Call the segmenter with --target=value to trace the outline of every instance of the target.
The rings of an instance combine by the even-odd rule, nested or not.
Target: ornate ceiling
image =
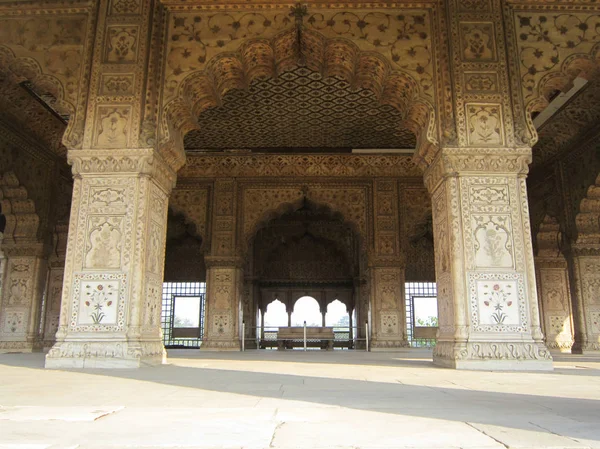
[[[274,78],[255,80],[247,90],[232,89],[223,97],[222,106],[209,109],[199,116],[199,130],[188,133],[185,139],[185,147],[188,152],[229,150],[275,151],[279,152],[286,151],[331,152],[365,148],[372,149],[414,149],[416,145],[415,136],[407,129],[401,126],[401,115],[393,106],[380,104],[373,93],[366,89],[354,89],[345,81],[337,77],[324,78],[318,73],[303,67],[299,67]]]
[[[576,144],[578,140],[600,125],[600,82],[590,82],[541,127],[538,131],[539,140],[533,149],[533,162],[534,166],[550,161],[568,151]]]

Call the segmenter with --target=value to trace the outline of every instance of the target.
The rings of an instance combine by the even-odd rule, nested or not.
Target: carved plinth
[[[527,370],[552,370],[552,358],[544,344],[540,326],[525,180],[532,151],[526,149],[482,149],[450,148],[443,149],[428,170],[425,179],[432,196],[439,320],[438,340],[434,353],[434,364],[462,369]]]
[[[166,363],[166,353],[162,341],[142,341],[128,342],[127,340],[103,341],[88,339],[82,341],[72,340],[54,346],[47,355],[45,367],[52,369],[117,368],[137,368],[145,366],[153,366]]]
[[[544,345],[532,341],[526,342],[504,338],[495,338],[494,341],[475,341],[463,342],[438,340],[433,353],[434,364],[445,367],[457,369],[480,370],[534,371],[553,371],[552,359],[549,352]]]
[[[174,183],[174,173],[151,148],[132,150],[78,150],[68,153],[75,177],[66,255],[59,325],[55,344],[46,356],[46,368],[129,368],[163,363],[165,357],[160,324],[168,195]]]

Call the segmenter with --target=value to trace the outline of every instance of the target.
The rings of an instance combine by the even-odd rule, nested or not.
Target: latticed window
[[[168,348],[196,348],[200,347],[204,330],[206,291],[206,283],[202,282],[163,282],[162,311],[161,325],[162,323],[164,345]]]

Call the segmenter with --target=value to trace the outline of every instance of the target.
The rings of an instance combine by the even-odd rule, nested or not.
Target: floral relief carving
[[[152,273],[156,274],[160,274],[162,269],[161,257],[164,238],[164,232],[161,226],[154,222],[151,221],[148,241],[147,270]]]
[[[480,204],[509,205],[509,194],[507,185],[502,185],[498,186],[470,186],[470,196],[472,204]]]
[[[417,166],[411,156],[397,155],[360,155],[350,154],[346,155],[292,154],[253,154],[251,155],[192,155],[188,156],[186,165],[179,171],[179,176],[184,177],[208,178],[221,177],[245,177],[318,176],[334,178],[343,178],[356,176],[421,177],[423,173]]]
[[[470,93],[492,93],[497,92],[499,88],[498,75],[494,72],[465,72],[464,79],[465,90]]]
[[[492,216],[472,215],[473,240],[475,253],[475,259],[477,267],[499,267],[508,268],[514,266],[513,245],[510,217],[506,216]]]
[[[398,318],[396,314],[385,313],[381,315],[381,319],[382,333],[387,334],[398,335]]]
[[[90,190],[90,198],[92,206],[124,206],[126,197],[126,188],[92,187]]]
[[[503,136],[503,127],[501,109],[501,105],[467,104],[466,106],[468,121],[468,141],[471,146],[476,145],[487,146],[502,145],[504,141]]]
[[[229,329],[230,323],[229,314],[214,314],[213,317],[212,325],[213,334],[218,336],[219,335],[223,335],[229,333]]]
[[[480,23],[460,23],[460,34],[462,46],[462,57],[464,61],[470,61],[487,62],[496,60],[496,50],[494,25],[491,23],[482,22]]]
[[[120,268],[121,264],[122,243],[124,219],[119,216],[90,216],[88,222],[87,233],[88,237],[87,241],[84,267],[89,269],[110,268]]]
[[[111,0],[110,7],[111,15],[135,14],[140,12],[140,0]]]
[[[5,314],[3,333],[8,334],[21,334],[25,333],[25,312],[17,311],[5,310],[6,316]]]
[[[131,109],[129,106],[100,106],[97,110],[96,115],[95,136],[94,143],[96,147],[105,148],[125,148],[127,147]]]
[[[100,95],[109,95],[118,96],[133,95],[134,91],[134,74],[102,74],[100,84]]]
[[[69,105],[71,113],[74,109],[77,102],[79,78],[81,74],[84,49],[86,38],[87,17],[82,14],[63,17],[41,16],[28,15],[25,13],[18,17],[12,17],[6,16],[0,19],[0,42],[9,49],[11,55],[2,55],[3,51],[0,48],[0,59],[2,67],[10,67],[19,75],[47,84],[58,81],[58,86],[52,87],[53,93],[59,94]],[[3,59],[13,59],[15,63],[9,64]]]
[[[29,302],[29,283],[28,279],[18,278],[11,278],[8,285],[8,305],[27,305]]]
[[[515,11],[514,18],[520,63],[521,85],[524,91],[526,105],[546,93],[540,91],[543,79],[550,79],[548,75],[568,68],[569,58],[574,55],[581,55],[587,57],[600,40],[600,14],[562,12],[556,9],[542,12],[535,12]],[[586,71],[590,66],[584,62],[584,66],[572,68]]]
[[[105,62],[110,63],[132,63],[136,62],[139,36],[139,27],[134,25],[130,25],[126,26],[109,26],[107,29],[107,44],[105,56]]]

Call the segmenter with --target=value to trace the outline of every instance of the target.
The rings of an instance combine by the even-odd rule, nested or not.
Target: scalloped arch
[[[527,103],[526,108],[528,124],[533,135],[538,136],[531,118],[531,113],[540,112],[548,106],[550,102],[550,96],[554,91],[567,92],[572,86],[575,78],[581,77],[589,81],[600,79],[600,43],[597,43],[589,54],[583,53],[572,54],[563,62],[558,70],[549,73],[542,77],[537,87],[536,96]]]
[[[600,243],[600,173],[594,182],[587,190],[586,195],[581,201],[578,214],[576,216],[575,221],[578,234],[577,239],[577,243],[591,243],[595,244]]]
[[[237,51],[221,53],[210,60],[204,70],[191,73],[179,84],[175,98],[165,105],[161,121],[161,142],[164,146],[172,139],[181,137],[191,130],[198,129],[197,117],[206,109],[220,105],[223,97],[230,89],[246,89],[254,79],[261,77],[276,77],[283,72],[297,66],[296,51],[296,33],[292,30],[281,33],[272,39],[251,39],[243,43]],[[304,66],[318,72],[325,77],[338,76],[354,87],[367,89],[373,92],[382,104],[388,104],[400,111],[405,125],[422,141],[437,144],[434,108],[428,100],[420,94],[418,83],[409,75],[399,70],[394,70],[388,60],[378,53],[363,51],[351,40],[340,38],[327,38],[317,32],[306,30],[301,45]],[[174,135],[174,131],[181,135]]]
[[[3,243],[14,243],[17,241],[31,241],[36,239],[39,225],[39,217],[35,210],[35,205],[33,200],[29,199],[27,189],[21,185],[17,177],[14,172],[10,171],[2,174],[0,178],[0,197],[1,213],[5,219],[5,225],[3,234]]]

